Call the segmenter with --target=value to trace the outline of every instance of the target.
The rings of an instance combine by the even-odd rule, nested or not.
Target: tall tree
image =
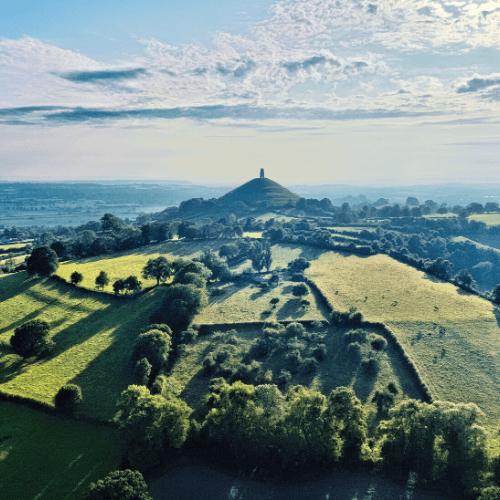
[[[142,275],[145,279],[152,278],[157,279],[157,287],[161,281],[166,281],[172,274],[172,267],[165,257],[160,256],[155,259],[149,259],[146,265],[143,269]]]
[[[56,252],[50,248],[45,246],[41,247],[35,248],[29,257],[26,263],[28,273],[32,275],[37,274],[41,276],[49,276],[57,271],[59,263]]]

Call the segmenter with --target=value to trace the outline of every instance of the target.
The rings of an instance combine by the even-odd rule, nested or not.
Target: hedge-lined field
[[[118,396],[132,381],[127,365],[131,350],[140,329],[147,326],[150,313],[156,305],[154,299],[156,291],[129,299],[123,299],[87,291],[49,279],[30,278],[25,271],[1,277],[0,282],[0,390],[6,393],[18,395],[51,404],[54,396],[62,385],[70,382],[81,386],[83,394],[82,410],[85,414],[98,418],[107,419],[113,416],[116,411],[115,403]],[[25,361],[11,350],[9,340],[17,327],[34,318],[47,321],[51,327],[49,335],[56,344],[53,355],[45,359]]]
[[[500,213],[486,213],[484,214],[475,214],[468,216],[469,221],[472,220],[478,221],[480,222],[484,222],[487,226],[500,225]]]
[[[62,421],[38,411],[11,403],[0,401],[0,410],[0,484],[1,498],[16,500],[76,500],[82,497],[89,485],[119,467],[121,452],[114,431],[79,422],[68,420]]]
[[[338,311],[346,311],[355,306],[368,321],[385,323],[394,331],[405,350],[412,358],[425,381],[438,398],[455,402],[475,402],[491,420],[497,419],[498,409],[500,405],[500,331],[496,316],[496,308],[489,302],[418,270],[396,261],[385,255],[376,255],[365,258],[328,251],[313,262],[307,274],[317,285]]]

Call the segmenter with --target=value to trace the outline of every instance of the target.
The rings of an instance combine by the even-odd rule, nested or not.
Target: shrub
[[[355,330],[351,330],[345,333],[344,336],[344,340],[346,344],[357,342],[361,344],[367,342],[367,332],[361,329],[357,329]]]
[[[306,259],[302,258],[298,258],[288,263],[288,269],[293,272],[298,272],[296,273],[302,272],[306,269],[310,267],[310,264]]]
[[[302,299],[304,300],[300,300],[302,301],[300,302],[303,307],[306,307],[310,305],[310,301],[305,299]]]
[[[315,359],[310,357],[302,360],[302,361],[299,368],[299,373],[303,375],[309,375],[316,372],[318,367],[318,361]]]
[[[75,285],[78,285],[83,279],[83,275],[80,273],[76,271],[75,271],[71,274],[70,278],[70,282]]]
[[[296,282],[305,282],[306,279],[304,274],[302,273],[293,273],[291,277],[291,281]]]
[[[40,320],[32,320],[15,329],[14,334],[10,339],[10,343],[14,351],[25,359],[34,356],[39,356],[48,353],[53,348],[54,343],[46,338],[49,331],[49,326],[47,322]]]
[[[270,303],[274,306],[281,300],[278,298],[272,298],[270,301]]]
[[[370,334],[370,343],[373,349],[377,351],[381,351],[385,349],[387,345],[387,343],[386,339],[379,335],[374,334]]]
[[[82,401],[82,393],[81,388],[77,385],[71,384],[67,384],[59,389],[58,393],[55,395],[54,400],[55,406],[57,409],[66,413],[74,413],[77,407]]]
[[[299,338],[301,338],[304,334],[306,332],[305,327],[301,324],[297,322],[292,322],[287,325],[285,331],[286,336],[291,337],[295,336]]]
[[[394,382],[392,382],[388,384],[387,388],[390,393],[394,395],[396,395],[398,392],[398,390]]]
[[[318,361],[320,361],[324,359],[327,353],[327,349],[325,344],[320,344],[311,348],[311,355]]]
[[[89,500],[153,500],[149,494],[147,485],[141,473],[137,471],[127,470],[123,471],[115,471],[110,473],[103,479],[89,485],[89,489],[84,499]]]
[[[101,270],[98,276],[96,277],[95,282],[96,287],[102,289],[109,284],[109,278],[106,272]]]

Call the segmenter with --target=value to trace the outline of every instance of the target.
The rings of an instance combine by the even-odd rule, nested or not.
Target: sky
[[[285,185],[301,183],[353,183],[367,186],[455,182],[500,183],[500,3],[487,0],[204,0],[36,1],[21,0],[3,5],[0,20],[0,181],[142,180],[186,180],[202,183],[240,183],[258,176],[261,167],[267,176]]]

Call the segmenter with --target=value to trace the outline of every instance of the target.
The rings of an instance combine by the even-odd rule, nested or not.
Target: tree
[[[48,247],[42,246],[33,250],[26,263],[27,265],[27,270],[30,275],[37,274],[43,276],[49,276],[57,270],[59,263],[57,255],[55,251]]]
[[[171,338],[172,332],[169,327],[167,331],[163,331],[156,329],[152,329],[144,333],[140,334],[133,348],[131,359],[131,361],[134,366],[139,362],[144,359],[149,363],[152,369],[156,371],[165,366],[167,363],[172,344]]]
[[[130,463],[134,468],[145,469],[158,465],[162,454],[170,448],[181,448],[186,439],[190,425],[189,418],[192,410],[185,402],[175,396],[171,396],[167,399],[160,395],[151,395],[148,389],[144,386],[131,385],[123,392],[117,402],[119,411],[115,419],[119,424],[122,435],[128,445],[128,458]]]
[[[419,206],[419,201],[416,197],[410,196],[409,196],[406,201],[406,205]]]
[[[71,274],[70,279],[71,283],[75,285],[78,285],[83,279],[83,275],[80,273],[76,271],[75,271]]]
[[[91,483],[84,499],[87,500],[153,500],[149,494],[147,485],[141,473],[127,469],[122,471],[115,471],[110,473],[103,479],[98,480],[96,483]]]
[[[292,272],[302,272],[306,269],[310,267],[310,262],[309,262],[305,259],[306,258],[300,257],[288,263],[288,269]]]
[[[118,279],[120,280],[116,280],[113,284],[113,289],[115,294],[118,295],[119,295],[121,291],[125,289],[125,281],[122,279]]]
[[[172,273],[172,267],[165,257],[161,256],[155,259],[149,259],[146,265],[143,269],[142,276],[146,279],[150,278],[153,279],[153,278],[157,280],[157,286],[159,285],[160,281],[164,281],[170,277]]]
[[[119,231],[123,226],[123,221],[119,218],[112,214],[106,213],[100,220],[103,231]]]
[[[96,277],[95,282],[96,287],[101,289],[102,291],[109,283],[109,278],[106,272],[101,270],[98,276]]]
[[[454,276],[453,280],[455,284],[463,288],[470,290],[476,289],[477,284],[471,274],[466,269],[462,269]]]
[[[82,401],[82,393],[81,389],[78,385],[72,384],[67,384],[59,389],[58,393],[55,395],[54,399],[55,405],[57,409],[66,413],[74,413],[77,407]]]
[[[47,340],[47,336],[49,331],[49,325],[47,322],[39,320],[32,320],[15,329],[14,334],[10,339],[10,344],[15,352],[24,358],[28,358],[32,356],[38,356],[46,352],[52,348],[54,344],[51,340]]]
[[[141,288],[141,283],[136,276],[131,275],[124,280],[124,288],[131,292],[136,292],[140,290]]]
[[[499,212],[500,210],[499,204],[495,202],[487,202],[484,207],[485,211],[488,212]]]
[[[177,284],[169,287],[164,293],[162,304],[160,308],[151,317],[152,322],[159,323],[167,323],[174,331],[180,331],[185,330],[192,319],[197,312],[207,305],[208,301],[205,290],[189,284]]]
[[[309,291],[306,285],[302,283],[295,285],[292,289],[292,294],[297,297],[301,297],[306,295],[310,292]]]

